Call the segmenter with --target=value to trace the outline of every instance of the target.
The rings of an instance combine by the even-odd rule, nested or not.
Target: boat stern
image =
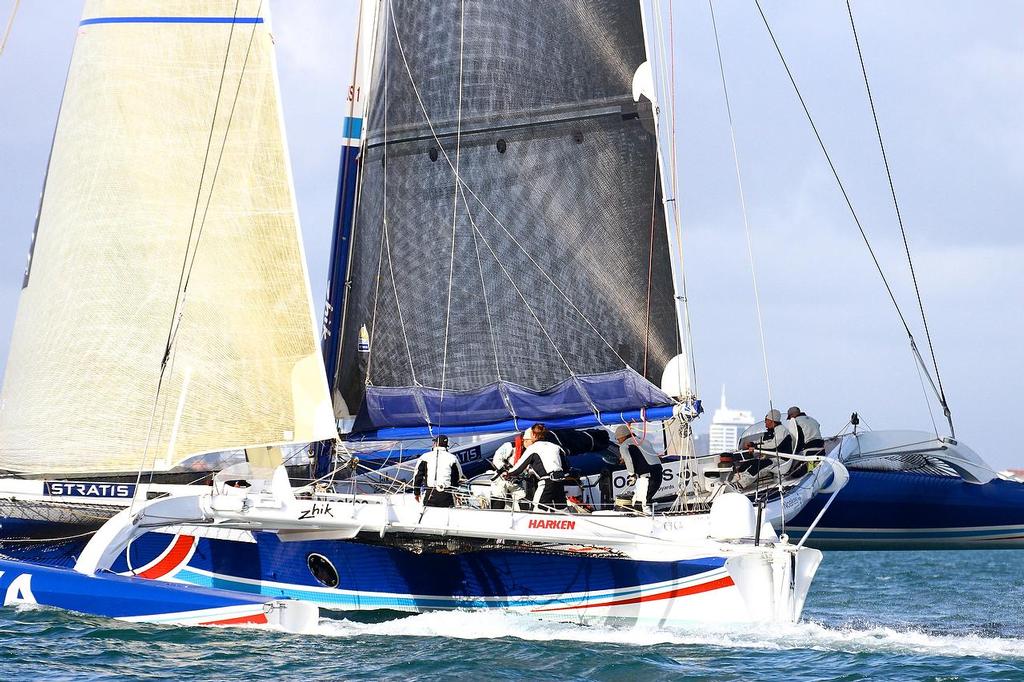
[[[746,620],[753,622],[795,623],[800,619],[808,591],[822,559],[822,553],[818,550],[781,543],[773,546],[752,547],[740,554],[729,557],[725,566],[741,597]]]

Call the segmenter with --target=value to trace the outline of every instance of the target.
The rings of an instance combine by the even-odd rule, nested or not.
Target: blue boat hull
[[[263,598],[290,598],[341,611],[382,609],[412,611],[464,608],[501,608],[561,616],[602,617],[652,613],[686,613],[692,607],[693,620],[706,620],[710,603],[728,604],[737,591],[723,557],[710,556],[681,561],[639,561],[615,557],[488,549],[453,552],[415,552],[395,546],[338,540],[283,542],[273,533],[243,534],[247,539],[218,539],[151,531],[137,539],[112,567],[117,573],[133,571],[140,577],[257,595]],[[310,556],[318,556],[336,571],[337,585],[318,580],[310,566]],[[57,563],[69,565],[85,543],[77,541],[68,545]],[[18,549],[19,558],[41,560],[39,546]]]
[[[23,561],[0,559],[0,594],[3,598],[2,605],[30,604],[54,607],[84,614],[130,621],[182,625],[260,625],[277,624],[274,609],[284,607],[267,598],[201,587],[156,581],[107,573],[86,576],[67,567],[54,567]],[[307,612],[307,626],[315,622],[315,609]]]
[[[851,470],[848,483],[825,514],[807,544],[820,549],[843,550],[989,549],[1000,548],[1024,548],[1024,484],[997,479],[984,484],[973,484],[958,478],[918,473]],[[799,537],[819,513],[825,500],[818,496],[786,527],[791,536]]]

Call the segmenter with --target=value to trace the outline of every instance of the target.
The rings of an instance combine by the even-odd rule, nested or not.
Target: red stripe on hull
[[[252,624],[259,624],[261,625],[269,623],[265,613],[253,614],[220,620],[201,622],[200,625],[229,625]]]
[[[612,601],[588,604],[537,609],[533,611],[557,611],[584,608],[591,608],[617,606],[667,599],[701,593],[732,586],[734,582],[731,577],[727,576],[716,580],[701,584],[677,589],[666,592],[650,595],[643,595]]]
[[[158,579],[163,577],[179,566],[187,557],[195,543],[196,537],[185,535],[176,537],[173,545],[164,557],[154,565],[139,574],[139,577],[150,579]]]

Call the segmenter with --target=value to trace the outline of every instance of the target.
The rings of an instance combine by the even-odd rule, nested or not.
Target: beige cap
[[[773,409],[766,414],[765,419],[778,423],[782,423],[782,416],[779,410]]]
[[[632,433],[629,427],[624,424],[620,424],[615,428],[614,435],[616,439],[632,437]]]

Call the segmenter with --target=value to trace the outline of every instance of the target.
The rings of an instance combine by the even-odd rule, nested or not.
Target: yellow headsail
[[[169,469],[193,454],[243,447],[327,439],[337,435],[320,353],[283,129],[267,3],[256,0],[88,0],[81,23],[59,116],[26,286],[21,296],[0,405],[0,468],[29,473],[114,472]],[[172,322],[177,326],[158,395],[162,363]]]

